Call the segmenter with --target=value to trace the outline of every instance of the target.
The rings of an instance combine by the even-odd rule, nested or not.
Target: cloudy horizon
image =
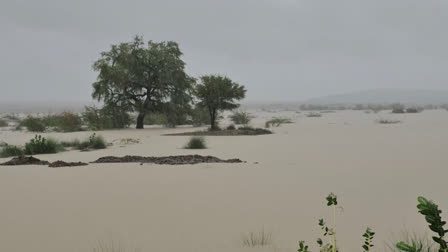
[[[186,1],[117,1],[95,0],[65,1],[49,0],[33,1],[8,0],[0,2],[0,28],[2,32],[0,70],[0,101],[57,101],[86,102],[91,100],[91,84],[97,77],[91,66],[101,51],[108,50],[111,44],[130,41],[134,35],[141,35],[147,40],[161,41],[172,40],[180,44],[187,67],[187,73],[195,77],[206,74],[223,74],[246,86],[248,90],[247,101],[299,101],[334,94],[347,93],[381,88],[446,90],[448,57],[448,36],[444,27],[448,20],[448,2],[440,0],[379,0],[370,2],[350,0],[329,1],[313,0],[269,0],[255,1],[243,0],[213,1],[200,0]]]

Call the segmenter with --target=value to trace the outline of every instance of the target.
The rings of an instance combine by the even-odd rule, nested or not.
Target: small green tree
[[[196,86],[195,93],[199,101],[198,105],[207,109],[209,113],[210,118],[211,130],[217,130],[217,124],[218,112],[225,110],[230,110],[240,107],[236,102],[244,98],[246,92],[245,87],[234,82],[227,77],[216,75],[207,75],[200,78],[201,82]]]

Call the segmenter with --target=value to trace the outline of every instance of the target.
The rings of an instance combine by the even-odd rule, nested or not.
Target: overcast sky
[[[173,40],[179,43],[183,51],[188,73],[193,76],[218,73],[228,76],[248,88],[248,101],[295,101],[332,94],[380,88],[446,89],[448,85],[448,0],[224,0],[70,0],[0,0],[0,101],[90,101],[91,83],[97,78],[91,67],[101,51],[107,50],[112,43],[130,41],[135,34],[143,35],[146,40],[162,41]]]

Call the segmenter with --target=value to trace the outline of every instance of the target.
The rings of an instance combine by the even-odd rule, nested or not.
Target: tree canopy
[[[102,52],[100,58],[93,64],[93,69],[98,72],[98,76],[97,80],[93,85],[94,90],[92,97],[100,101],[104,101],[105,105],[110,106],[116,106],[129,111],[134,111],[138,113],[136,128],[143,128],[144,116],[151,112],[169,109],[183,109],[190,106],[191,99],[192,97],[190,93],[195,80],[187,75],[184,70],[185,64],[181,58],[182,53],[177,43],[171,41],[158,43],[151,41],[145,43],[142,37],[136,36],[133,41],[116,45],[112,45],[109,51]]]
[[[195,90],[195,94],[199,100],[198,105],[207,109],[209,113],[210,119],[211,129],[213,130],[217,129],[217,122],[218,112],[225,110],[230,110],[239,107],[239,104],[235,102],[244,98],[246,92],[245,87],[234,82],[230,78],[217,75],[207,75],[201,77],[200,80],[201,82],[196,86]]]

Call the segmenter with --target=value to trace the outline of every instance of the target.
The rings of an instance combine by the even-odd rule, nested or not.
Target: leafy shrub
[[[8,126],[8,122],[6,120],[0,119],[0,127],[7,127]]]
[[[79,142],[77,146],[75,146],[76,148],[83,151],[91,149],[105,149],[107,146],[105,141],[103,137],[99,135],[96,135],[96,133],[91,134],[88,139],[84,141],[80,142]]]
[[[15,146],[6,144],[2,149],[0,152],[0,157],[4,158],[7,157],[16,156],[20,156],[24,155],[24,152],[22,148]]]
[[[46,129],[46,127],[42,119],[37,117],[29,116],[28,116],[21,122],[21,126],[22,126],[26,127],[28,131],[33,132],[44,132]]]
[[[230,115],[230,117],[231,121],[236,124],[243,125],[248,125],[250,122],[254,117],[248,113],[244,111],[237,111]]]
[[[35,137],[25,144],[25,154],[29,155],[42,154],[52,153],[56,153],[63,150],[63,146],[56,141],[52,139],[45,139],[47,138],[40,136],[42,135],[36,135]]]
[[[236,129],[235,125],[231,124],[233,125],[230,125],[225,129],[230,130],[236,130]]]
[[[270,120],[265,122],[265,126],[266,128],[270,128],[271,126],[276,127],[278,127],[283,124],[288,124],[293,123],[291,119],[287,118],[274,118]]]
[[[187,144],[186,143],[185,149],[205,149],[207,148],[205,140],[203,137],[191,137]]]

